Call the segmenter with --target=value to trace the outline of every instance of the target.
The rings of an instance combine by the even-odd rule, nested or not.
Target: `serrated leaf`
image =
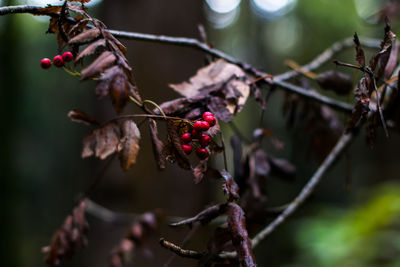
[[[113,53],[108,51],[104,51],[101,55],[88,66],[86,68],[81,71],[81,80],[85,80],[91,78],[100,74],[114,63],[116,59],[116,57]]]
[[[112,79],[110,83],[110,89],[109,93],[112,100],[112,103],[118,115],[119,114],[123,111],[123,110],[127,102],[128,102],[130,90],[127,78],[123,73],[121,70],[120,72],[115,75]]]
[[[105,48],[106,47],[106,43],[105,39],[100,39],[96,41],[87,46],[87,47],[78,54],[75,60],[75,64],[76,64],[82,59],[85,57],[93,54],[101,48]]]
[[[134,122],[130,120],[126,120],[122,122],[121,129],[121,138],[120,142],[118,146],[118,154],[121,162],[121,166],[125,171],[130,169],[131,166],[136,163],[136,159],[140,149],[139,142],[141,137],[140,132],[138,128]]]
[[[84,31],[71,39],[70,39],[68,43],[71,45],[80,45],[88,43],[99,37],[101,32],[98,28],[94,28]]]

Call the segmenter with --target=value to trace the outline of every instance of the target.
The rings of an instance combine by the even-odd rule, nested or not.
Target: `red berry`
[[[65,62],[69,62],[72,61],[73,57],[73,54],[71,52],[67,51],[68,52],[64,52],[62,56],[62,57]]]
[[[204,112],[202,116],[205,121],[205,118],[209,116],[210,116],[214,117],[213,113],[209,112]]]
[[[195,130],[199,132],[203,131],[202,128],[203,128],[202,121],[196,121],[193,126],[194,130]]]
[[[51,66],[51,60],[47,58],[43,58],[40,63],[41,68],[46,69],[50,68]]]
[[[64,65],[64,61],[62,56],[60,55],[58,55],[54,57],[53,60],[53,64],[57,67],[63,67]]]
[[[206,159],[209,155],[208,150],[205,148],[200,147],[196,149],[196,155],[201,159]]]
[[[204,121],[208,122],[210,126],[211,127],[212,127],[216,124],[216,120],[215,117],[211,116],[206,116],[204,119]]]
[[[190,133],[184,133],[181,137],[181,138],[184,144],[185,142],[186,144],[192,141],[192,138]]]
[[[210,127],[209,123],[205,121],[201,121],[201,130],[203,131],[207,131]]]
[[[190,154],[192,150],[192,146],[191,145],[183,144],[182,147],[183,151],[187,154]]]
[[[208,146],[211,142],[211,137],[208,135],[203,134],[200,139],[200,145],[204,147]]]
[[[194,129],[192,131],[192,137],[197,139],[201,138],[202,134],[201,131],[198,131]]]

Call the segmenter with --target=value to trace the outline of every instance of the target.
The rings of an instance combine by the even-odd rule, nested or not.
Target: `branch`
[[[205,254],[196,251],[188,250],[183,249],[177,245],[172,243],[168,241],[163,238],[161,238],[160,241],[159,240],[161,246],[170,250],[175,253],[179,256],[187,258],[197,259],[201,259],[204,255]]]
[[[320,67],[324,64],[331,60],[333,56],[345,49],[354,47],[353,37],[350,37],[343,40],[336,42],[310,62],[307,64],[300,67],[305,72],[309,72],[314,70]],[[365,38],[359,42],[365,47],[370,48],[380,48],[380,41],[376,39],[371,39]],[[299,74],[296,70],[290,71],[274,77],[274,80],[277,81],[287,80],[296,76]]]
[[[328,170],[335,162],[347,147],[354,138],[354,134],[350,132],[342,135],[335,146],[307,183],[303,188],[299,194],[287,207],[281,214],[261,231],[252,239],[252,244],[253,248],[259,244],[263,239],[271,233],[281,224],[292,214],[296,211],[299,206],[309,197],[321,180],[324,175]]]
[[[117,37],[121,38],[144,41],[183,46],[190,47],[204,52],[215,57],[224,59],[225,60],[240,67],[248,73],[257,77],[267,77],[271,74],[266,73],[219,50],[210,48],[208,44],[202,42],[194,38],[176,37],[122,31],[109,30],[110,33]],[[275,85],[285,90],[319,102],[341,111],[350,113],[353,107],[343,102],[327,97],[316,92],[311,92],[303,88],[287,83],[282,81],[293,77],[297,75],[297,73],[292,71],[276,76],[275,79],[266,78],[262,80],[270,85]],[[352,46],[351,37],[343,41],[337,42],[308,64],[302,67],[306,72],[317,68],[327,61],[336,53],[345,48]],[[10,7],[0,7],[0,15],[19,13],[44,14],[38,11],[43,7],[37,6],[14,6]],[[374,39],[369,39],[362,42],[364,46],[374,48],[379,47],[379,41]]]

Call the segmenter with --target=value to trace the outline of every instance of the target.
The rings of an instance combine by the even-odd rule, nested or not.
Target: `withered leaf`
[[[162,141],[159,139],[158,134],[158,130],[156,122],[154,119],[149,119],[149,123],[150,135],[152,143],[154,157],[156,161],[158,168],[161,170],[165,169],[166,165],[166,160],[163,154],[163,149],[164,145]]]
[[[391,49],[390,55],[384,70],[384,76],[386,80],[390,79],[398,63],[398,57],[400,49],[400,45],[398,41],[395,40]]]
[[[342,95],[343,94],[347,94],[353,89],[352,80],[350,76],[344,73],[338,71],[332,70],[331,71],[327,71],[322,73],[318,75],[316,79],[317,83],[321,86],[321,88],[328,90],[331,90],[338,94]]]
[[[171,142],[173,146],[173,151],[171,152],[175,154],[175,158],[180,167],[184,169],[192,169],[189,158],[182,148],[181,139],[177,129],[177,127],[173,120],[168,120],[167,123],[168,134]]]
[[[90,19],[81,19],[83,20],[79,20],[74,26],[72,26],[68,33],[68,36],[75,36],[84,30],[89,22],[90,22]]]
[[[81,80],[85,80],[86,79],[91,78],[101,73],[115,62],[116,58],[116,57],[113,53],[108,51],[104,51],[101,55],[88,66],[84,69],[81,72]]]
[[[239,188],[238,186],[231,175],[225,170],[220,171],[220,173],[224,180],[223,187],[223,192],[229,196],[229,201],[236,200],[234,199],[239,199]]]
[[[131,120],[126,120],[122,122],[121,128],[122,132],[120,143],[118,145],[118,153],[121,163],[121,167],[125,170],[129,170],[132,165],[136,163],[136,158],[138,154],[139,150],[139,142],[141,137],[140,132],[138,128],[135,123]]]
[[[119,66],[115,65],[105,70],[103,74],[99,77],[99,82],[96,87],[95,89],[95,93],[97,98],[100,99],[103,97],[104,97],[109,94],[110,88],[110,83],[113,77],[119,73],[121,71],[120,70]]]
[[[117,151],[117,147],[119,142],[120,131],[120,127],[115,123],[111,122],[100,128],[94,130],[86,136],[83,140],[83,145],[82,158],[85,158],[94,155],[102,160]]]
[[[285,178],[293,178],[296,172],[296,166],[295,166],[287,160],[285,159],[277,158],[269,156],[268,159],[268,161],[271,167],[271,171],[276,174],[281,176]]]
[[[246,222],[244,212],[240,206],[236,204],[231,202],[232,203],[228,203],[227,210],[228,219],[227,217],[228,228],[231,233],[233,246],[238,254],[238,258],[243,267],[257,267],[255,260],[252,250],[251,240],[248,236],[246,226]]]
[[[53,6],[49,5],[49,6],[43,8],[39,8],[32,13],[32,14],[37,15],[57,15],[61,12],[62,8],[62,6]]]
[[[121,72],[115,74],[110,83],[110,87],[109,92],[114,108],[118,114],[122,112],[127,102],[128,102],[130,90],[129,84],[127,80],[127,77],[120,71]]]
[[[198,222],[203,225],[207,224],[225,212],[225,209],[226,205],[224,204],[219,204],[207,208],[202,211],[195,216],[175,223],[169,224],[172,227],[176,227],[184,225],[188,225],[191,227],[193,223]]]
[[[110,33],[108,31],[104,31],[103,33],[106,39],[107,38],[109,40],[115,52],[120,51],[121,51],[123,55],[125,55],[127,51],[126,47],[116,38]],[[115,46],[117,46],[118,49],[117,50]]]
[[[96,51],[105,47],[106,46],[106,42],[105,39],[100,39],[96,41],[87,46],[87,47],[78,54],[75,60],[75,64],[82,60],[85,57],[95,53]]]
[[[351,130],[355,127],[362,121],[365,119],[369,111],[370,96],[371,88],[371,81],[369,77],[363,77],[360,81],[355,91],[355,97],[357,102],[354,108],[353,107],[352,115],[351,119],[347,126],[347,131]]]
[[[94,118],[86,114],[85,112],[74,109],[74,110],[69,111],[67,115],[70,120],[74,122],[82,123],[87,125],[91,125],[91,124],[95,125],[99,125],[99,122]]]
[[[377,77],[381,77],[382,74],[389,58],[390,51],[392,47],[392,44],[396,37],[396,35],[391,31],[391,27],[388,19],[386,17],[386,22],[384,39],[383,39],[381,43],[380,50],[376,55],[371,58],[370,63],[370,68],[373,72],[378,65],[381,67],[378,71]]]
[[[194,169],[193,171],[194,179],[194,183],[196,184],[200,183],[203,179],[207,170],[207,167],[208,159],[204,159],[206,160],[201,160],[198,164]]]
[[[353,39],[356,46],[355,48],[356,50],[356,59],[358,63],[362,66],[365,66],[365,57],[364,52],[359,40],[357,33],[354,34],[354,39]]]
[[[207,102],[214,107],[214,115],[219,119],[226,121],[230,121],[232,116],[239,112],[240,112],[248,97],[250,92],[250,88],[247,82],[247,75],[242,69],[235,65],[228,63],[221,59],[201,69],[196,74],[196,75],[190,78],[189,82],[184,82],[180,84],[171,84],[170,87],[187,98],[192,99],[196,98],[198,100],[203,99],[207,99]],[[224,107],[223,117],[221,117],[217,109],[222,106]],[[226,111],[229,115],[229,120],[226,114]],[[213,99],[209,97],[214,96]]]
[[[71,45],[80,45],[88,43],[99,37],[101,32],[98,28],[94,28],[86,30],[72,38],[73,39],[70,39],[68,43]]]
[[[254,154],[254,172],[257,176],[266,177],[267,177],[271,169],[270,162],[269,164],[268,158],[265,152],[261,149],[256,149],[258,150],[255,150],[253,156]]]

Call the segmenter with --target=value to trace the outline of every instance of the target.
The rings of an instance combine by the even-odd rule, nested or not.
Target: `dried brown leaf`
[[[229,201],[231,201],[235,199],[239,199],[239,188],[238,186],[231,175],[225,170],[220,171],[220,173],[224,180],[223,187],[223,192],[229,196]]]
[[[91,124],[95,125],[99,125],[99,122],[94,118],[86,114],[85,112],[74,109],[74,110],[69,111],[67,115],[70,120],[74,122],[82,123],[87,125],[91,125]]]
[[[203,179],[207,171],[207,169],[208,159],[204,159],[206,160],[201,160],[198,164],[194,169],[193,171],[194,179],[194,183],[196,184],[200,183]]]
[[[110,83],[109,92],[110,97],[111,97],[114,108],[116,110],[117,114],[120,114],[123,110],[125,106],[129,99],[130,90],[129,83],[126,76],[125,75],[122,71],[120,71],[116,74],[115,74]]]
[[[387,63],[384,70],[384,77],[386,80],[390,79],[398,63],[398,57],[400,49],[400,45],[398,41],[394,41],[390,53]]]
[[[192,169],[189,158],[185,152],[183,151],[181,141],[180,135],[178,132],[177,126],[173,120],[168,120],[167,123],[168,134],[171,142],[173,146],[173,150],[171,154],[175,154],[175,160],[177,161],[178,165],[184,169]]]
[[[32,13],[32,14],[37,15],[57,15],[61,12],[62,8],[62,6],[53,6],[49,5],[49,6],[43,8],[39,8]]]
[[[353,89],[352,80],[350,76],[344,73],[338,71],[332,70],[331,71],[327,71],[322,73],[317,76],[316,80],[321,87],[322,88],[326,90],[331,90],[338,94],[342,95],[343,94],[347,94]]]
[[[153,152],[158,168],[161,170],[165,169],[166,165],[166,160],[163,153],[163,149],[164,145],[162,141],[159,139],[158,134],[158,130],[156,122],[154,119],[149,119],[150,136],[152,141]]]
[[[355,91],[355,97],[357,102],[354,108],[353,107],[352,115],[351,119],[347,126],[347,131],[351,130],[355,127],[362,121],[365,119],[369,111],[370,96],[371,88],[371,81],[369,77],[363,77],[360,81]]]
[[[125,171],[130,169],[131,166],[136,163],[136,158],[139,152],[139,142],[141,137],[140,132],[138,128],[135,123],[131,120],[126,120],[122,122],[121,129],[122,134],[121,135],[121,139],[118,145],[118,154],[121,162],[121,166]]]
[[[120,127],[115,123],[111,122],[100,128],[94,130],[86,136],[83,140],[83,145],[82,158],[85,158],[94,155],[102,160],[117,151],[117,147],[119,142],[120,131]]]
[[[354,36],[354,42],[356,46],[355,48],[356,50],[356,59],[358,63],[362,66],[365,66],[365,55],[362,47],[359,40],[357,33],[355,33]]]
[[[75,65],[85,57],[93,54],[97,51],[106,47],[106,43],[105,39],[100,39],[96,41],[87,46],[87,47],[78,54],[75,60]]]
[[[100,74],[114,63],[116,59],[116,57],[113,53],[108,51],[104,51],[101,55],[88,66],[84,69],[81,72],[81,80],[85,80],[93,77]]]
[[[93,28],[84,31],[71,39],[70,39],[68,43],[71,45],[80,45],[88,43],[94,40],[100,36],[101,31],[97,28]]]

